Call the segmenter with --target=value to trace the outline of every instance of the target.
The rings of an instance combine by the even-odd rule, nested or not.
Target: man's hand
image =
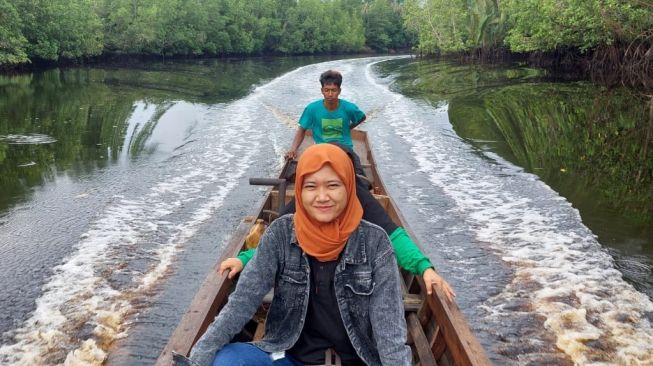
[[[219,270],[219,274],[222,275],[227,270],[229,270],[228,277],[229,279],[233,279],[239,272],[241,272],[244,266],[241,260],[237,258],[233,257],[225,260],[220,264]]]
[[[287,151],[285,155],[285,159],[287,160],[291,160],[296,158],[297,154],[296,150],[290,149],[292,150]]]
[[[290,149],[285,155],[285,159],[288,160],[295,159],[297,156],[297,151],[301,145],[301,144],[304,139],[305,133],[306,133],[306,129],[300,126],[299,126],[296,132],[291,145]]]
[[[442,277],[437,274],[433,268],[428,268],[430,269],[425,270],[422,275],[426,286],[427,294],[431,296],[433,289],[434,285],[440,288],[447,298],[449,302],[453,302],[453,299],[456,295],[452,288],[449,285]]]

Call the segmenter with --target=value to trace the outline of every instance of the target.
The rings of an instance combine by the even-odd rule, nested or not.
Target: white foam
[[[218,110],[208,110],[204,119],[221,122],[208,128],[203,145],[186,153],[190,163],[171,166],[144,195],[119,196],[94,220],[86,233],[82,234],[75,250],[58,266],[53,269],[54,274],[43,287],[43,293],[36,301],[36,310],[19,328],[4,336],[13,336],[14,343],[0,346],[0,363],[18,365],[50,364],[63,362],[67,365],[88,365],[103,364],[109,345],[115,340],[125,336],[128,329],[127,320],[136,311],[133,305],[135,300],[152,290],[169,269],[177,253],[182,250],[203,223],[218,211],[227,196],[238,183],[258,151],[258,141],[264,138],[263,131],[252,128],[258,119],[257,102],[250,97]],[[129,259],[135,251],[139,251],[139,257],[153,264],[143,273],[132,271],[132,285],[124,284],[118,291],[109,280],[114,273],[124,273],[124,261]],[[169,218],[177,218],[185,207],[196,207],[181,222],[173,223]],[[147,238],[155,237],[162,232],[170,232],[169,236],[159,244],[148,242]],[[149,115],[143,103],[137,103],[135,113]],[[135,133],[138,123],[133,120],[130,124],[131,134]],[[249,144],[241,144],[245,133]],[[210,192],[209,198],[204,193],[208,188]],[[84,328],[92,331],[79,333]],[[146,244],[155,246],[147,250]]]
[[[16,134],[0,135],[0,141],[8,144],[21,145],[31,145],[46,144],[55,143],[57,140],[53,137],[48,135],[36,133],[32,133],[30,134]]]
[[[503,299],[515,298],[522,280],[536,281],[540,289],[527,295],[534,312],[541,314],[546,319],[545,327],[557,337],[557,346],[565,352],[579,365],[602,364],[619,364],[628,365],[653,364],[653,331],[645,313],[653,311],[653,304],[647,296],[635,290],[614,267],[612,258],[602,249],[596,238],[583,224],[577,210],[534,176],[526,173],[504,161],[494,165],[482,159],[457,138],[434,128],[438,123],[436,114],[442,112],[442,107],[437,109],[401,97],[390,110],[379,113],[408,147],[417,164],[417,170],[428,177],[430,182],[452,199],[459,214],[466,219],[465,225],[475,233],[478,242],[487,243],[515,272],[515,281],[496,297]],[[500,316],[504,312],[498,308],[490,311],[490,316]],[[590,346],[591,341],[599,341],[603,346]],[[432,121],[424,116],[434,116]],[[391,93],[383,86],[385,93]]]

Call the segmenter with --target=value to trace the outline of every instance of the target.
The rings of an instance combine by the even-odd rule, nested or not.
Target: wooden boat
[[[404,283],[404,303],[408,332],[408,341],[413,353],[414,365],[465,366],[469,365],[478,366],[491,365],[484,351],[456,304],[448,302],[443,294],[436,288],[432,295],[426,296],[422,279],[402,271],[402,276]],[[280,206],[291,200],[294,193],[292,182],[294,170],[292,162],[285,165],[278,179],[255,180],[254,184],[265,184],[274,185],[267,193],[254,214],[242,220],[215,266],[210,272],[157,360],[156,366],[167,366],[171,364],[172,352],[188,355],[193,345],[197,341],[220,310],[226,304],[228,296],[235,286],[236,279],[230,281],[226,275],[220,276],[217,269],[223,260],[237,255],[245,247],[245,239],[256,220],[260,218],[268,222],[281,211]],[[365,132],[354,130],[352,135],[355,150],[360,157],[363,166],[374,187],[375,196],[393,220],[405,228],[411,237],[415,238],[391,197],[389,197],[377,171],[372,153]],[[237,337],[239,341],[259,339],[263,336],[266,307],[263,303],[258,311]],[[312,139],[308,135],[303,142],[302,149],[312,143]],[[280,202],[279,197],[286,197]]]

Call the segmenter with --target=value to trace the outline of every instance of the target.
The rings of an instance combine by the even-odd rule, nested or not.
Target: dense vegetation
[[[11,66],[39,60],[57,61],[63,59],[77,60],[100,55],[115,54],[173,56],[343,53],[371,50],[382,51],[414,47],[423,53],[475,52],[505,49],[514,52],[532,52],[566,50],[586,51],[613,45],[631,45],[637,41],[650,47],[653,34],[653,3],[647,0],[340,0],[59,0],[0,0],[0,65]]]
[[[310,54],[336,52],[342,53],[363,51],[366,47],[380,51],[411,46],[411,37],[404,34],[400,6],[388,0],[377,0],[366,2],[347,0],[324,1],[320,0],[262,0],[256,1],[226,0],[0,0],[0,65],[19,64],[37,60],[78,59],[106,54],[181,56],[205,55],[210,56],[276,54]]]
[[[404,5],[407,28],[419,33],[419,47],[422,51],[431,53],[478,49],[488,49],[496,47],[506,47],[515,52],[550,51],[573,48],[583,51],[617,43],[629,43],[653,30],[653,2],[641,0],[443,0],[407,0]]]

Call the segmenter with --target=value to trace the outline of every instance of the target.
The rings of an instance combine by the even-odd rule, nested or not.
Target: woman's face
[[[301,191],[302,205],[310,217],[321,223],[327,223],[336,219],[344,210],[347,204],[347,191],[343,182],[329,164],[325,164],[321,169],[311,174],[305,176],[302,184]]]

